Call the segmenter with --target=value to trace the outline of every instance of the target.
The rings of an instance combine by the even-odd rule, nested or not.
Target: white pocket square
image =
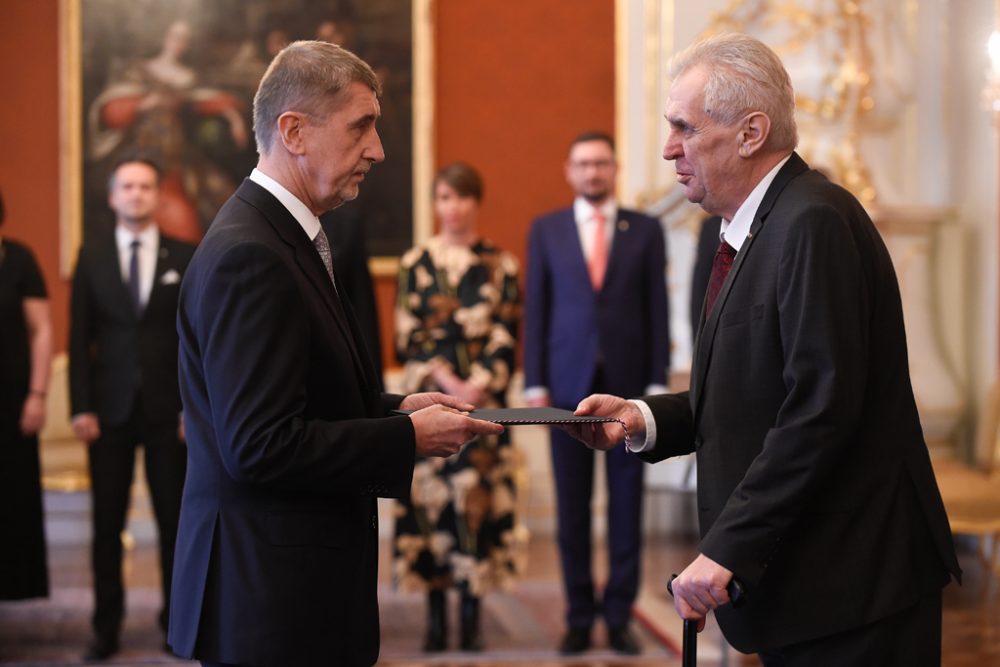
[[[160,281],[160,285],[170,285],[179,283],[181,279],[181,275],[174,269],[170,269],[161,276]]]

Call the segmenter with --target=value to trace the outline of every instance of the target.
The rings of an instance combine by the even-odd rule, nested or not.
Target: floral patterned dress
[[[446,364],[459,377],[475,384],[490,398],[484,407],[502,407],[513,367],[517,326],[521,310],[517,259],[482,239],[470,247],[449,245],[436,236],[424,245],[411,249],[401,260],[396,320],[397,354],[404,367],[404,392],[439,391],[430,374],[435,364]],[[523,560],[523,530],[515,522],[514,452],[507,435],[481,437],[450,458],[418,458],[414,471],[411,498],[397,503],[393,576],[403,590],[442,590],[461,583],[476,597],[492,589],[509,587]]]

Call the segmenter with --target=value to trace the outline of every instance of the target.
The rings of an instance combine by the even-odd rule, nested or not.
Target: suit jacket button
[[[373,515],[372,518],[372,527],[373,529],[377,529],[377,515]]]

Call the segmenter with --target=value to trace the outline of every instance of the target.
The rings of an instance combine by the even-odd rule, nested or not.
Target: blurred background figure
[[[14,600],[48,596],[48,584],[39,461],[38,434],[46,419],[46,397],[50,371],[52,329],[47,292],[40,270],[32,253],[27,247],[2,237],[2,228],[5,215],[3,200],[0,194],[0,523],[2,527],[4,547],[0,551],[0,600]]]
[[[520,311],[517,260],[478,235],[477,217],[483,194],[482,178],[470,165],[456,162],[440,169],[433,184],[434,210],[441,227],[438,235],[407,252],[401,260],[396,325],[398,358],[404,365],[404,392],[442,391],[481,407],[503,407],[514,363],[516,334]],[[480,597],[489,590],[509,585],[518,569],[514,551],[515,507],[514,461],[508,433],[476,439],[451,459],[419,459],[414,470],[412,497],[397,507],[394,575],[401,588],[428,591],[428,623],[425,651],[443,651],[447,646],[446,590],[455,586],[460,592],[461,649],[480,650]]]
[[[178,337],[176,324],[180,284],[195,247],[161,234],[153,218],[159,201],[160,172],[158,165],[142,158],[130,158],[116,166],[109,184],[108,202],[116,217],[116,228],[103,235],[94,234],[81,248],[72,284],[69,351],[72,427],[77,438],[86,443],[91,484],[93,528],[92,562],[94,575],[95,609],[93,619],[94,638],[85,655],[86,660],[102,660],[117,652],[124,607],[121,533],[125,527],[137,447],[143,445],[145,472],[158,529],[163,600],[160,625],[166,631],[173,557],[187,460],[178,383]]]
[[[574,409],[587,394],[608,392],[629,397],[666,389],[670,355],[668,304],[665,282],[665,249],[662,229],[657,219],[617,206],[614,189],[618,165],[612,136],[601,131],[587,131],[573,139],[565,166],[565,177],[575,196],[572,206],[543,215],[534,221],[529,238],[524,352],[525,398],[530,405]],[[561,429],[551,430],[551,452],[557,502],[557,532],[566,598],[566,632],[558,648],[562,654],[578,654],[590,648],[594,619],[603,615],[611,648],[621,654],[637,654],[641,648],[628,626],[640,583],[641,523],[644,468],[622,448],[608,452],[604,459],[608,493],[607,516],[608,578],[602,592],[595,584],[592,568],[592,504],[595,451],[581,446]]]

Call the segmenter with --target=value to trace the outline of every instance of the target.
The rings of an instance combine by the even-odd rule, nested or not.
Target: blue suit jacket
[[[534,222],[529,238],[525,329],[525,387],[547,386],[554,406],[572,408],[591,391],[596,370],[601,364],[607,391],[624,397],[640,395],[649,384],[666,385],[670,354],[667,296],[665,282],[665,248],[662,228],[656,219],[631,211],[619,208],[606,276],[601,291],[593,291],[571,207],[545,215]]]

